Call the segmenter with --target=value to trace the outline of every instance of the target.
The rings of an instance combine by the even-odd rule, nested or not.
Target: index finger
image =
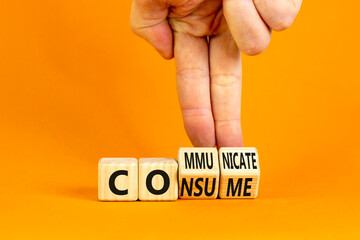
[[[184,33],[174,32],[175,46],[174,53],[177,72],[177,84],[179,100],[182,111],[185,129],[193,145],[197,147],[211,147],[215,146],[215,132],[210,99],[210,88],[208,50],[208,44],[206,38],[200,38]]]

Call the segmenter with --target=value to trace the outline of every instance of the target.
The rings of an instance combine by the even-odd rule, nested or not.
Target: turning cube
[[[139,161],[139,199],[143,201],[172,201],[177,200],[178,196],[178,182],[177,178],[178,170],[178,164],[176,160],[169,158],[141,158]]]
[[[256,148],[232,148],[224,147],[219,149],[220,170],[221,174],[220,181],[219,198],[257,198],[260,176],[260,169],[259,162],[258,153]]]
[[[179,198],[184,199],[214,199],[218,196],[219,180],[219,165],[217,149],[215,148],[180,148],[178,152],[179,174]]]
[[[137,159],[133,158],[103,158],[99,160],[98,169],[98,199],[104,201],[136,201],[138,198],[138,164]]]

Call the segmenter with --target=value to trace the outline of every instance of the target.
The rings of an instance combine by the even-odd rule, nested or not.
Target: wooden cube
[[[256,148],[230,148],[224,147],[219,149],[220,171],[221,173],[219,194],[220,198],[257,198],[260,176],[260,169],[259,162],[258,153]]]
[[[98,169],[98,199],[104,201],[136,201],[138,198],[138,163],[137,159],[133,158],[103,158],[99,160]]]
[[[180,148],[178,152],[179,174],[179,198],[184,199],[214,199],[218,196],[219,180],[219,168],[218,153],[216,148]]]
[[[141,158],[139,161],[139,199],[143,201],[173,201],[178,199],[178,181],[177,177],[178,173],[178,164],[176,160],[169,158]]]

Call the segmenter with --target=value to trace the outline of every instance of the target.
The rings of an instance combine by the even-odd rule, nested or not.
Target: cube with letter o
[[[141,158],[139,161],[139,199],[143,201],[173,201],[178,199],[178,182],[177,177],[178,169],[178,165],[177,161],[171,158]]]

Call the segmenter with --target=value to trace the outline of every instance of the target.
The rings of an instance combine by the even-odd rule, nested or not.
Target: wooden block
[[[215,148],[180,148],[178,152],[179,174],[179,197],[182,199],[214,199],[218,196],[219,180],[219,165],[217,149]]]
[[[98,199],[102,201],[136,201],[138,198],[138,163],[137,159],[133,158],[103,158],[99,160],[98,169]]]
[[[219,194],[220,198],[257,198],[260,176],[260,169],[257,148],[224,148],[219,149],[220,170],[221,174],[220,181],[220,187]]]
[[[169,158],[141,158],[139,161],[139,199],[143,201],[173,201],[178,199],[178,182],[177,178],[178,172],[178,164],[176,160]]]

